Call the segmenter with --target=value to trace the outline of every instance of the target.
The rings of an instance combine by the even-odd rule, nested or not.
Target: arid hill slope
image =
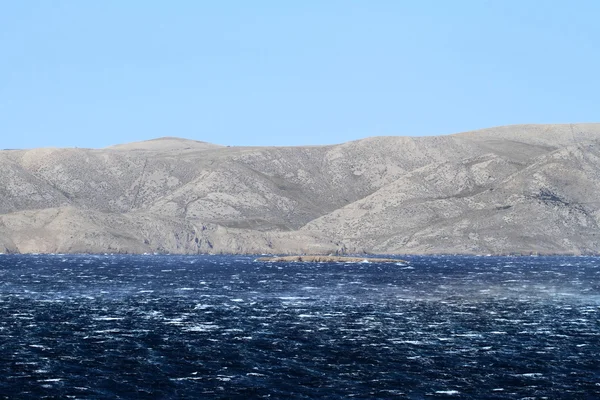
[[[598,236],[600,173],[600,124],[508,126],[438,137],[376,137],[330,146],[290,147],[227,147],[171,137],[98,149],[45,149],[0,151],[0,252],[142,252],[315,253],[346,252],[403,253],[600,253]]]

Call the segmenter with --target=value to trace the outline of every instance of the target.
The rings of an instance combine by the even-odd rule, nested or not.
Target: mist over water
[[[239,256],[36,256],[0,255],[0,398],[149,398],[288,398],[531,399],[555,398],[594,399],[600,395],[600,257],[409,257],[410,264],[270,264]]]

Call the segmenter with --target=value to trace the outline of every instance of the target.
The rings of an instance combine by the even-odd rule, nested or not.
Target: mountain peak
[[[107,149],[120,150],[129,150],[152,151],[166,151],[189,150],[201,150],[217,148],[222,146],[206,142],[176,137],[161,137],[159,138],[143,141],[121,144],[110,146]]]

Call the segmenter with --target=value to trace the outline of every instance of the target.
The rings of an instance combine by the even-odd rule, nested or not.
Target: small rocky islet
[[[318,255],[296,255],[292,256],[259,257],[256,261],[269,262],[298,262],[321,263],[357,263],[361,262],[378,263],[408,263],[407,261],[398,259],[386,258],[361,257],[337,256],[328,255],[330,256]]]

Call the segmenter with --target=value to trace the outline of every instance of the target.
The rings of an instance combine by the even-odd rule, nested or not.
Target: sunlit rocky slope
[[[438,137],[374,137],[337,145],[297,147],[227,147],[177,138],[165,138],[98,149],[45,149],[0,151],[0,252],[43,252],[300,253],[361,252],[386,253],[600,253],[600,124],[509,126]]]

